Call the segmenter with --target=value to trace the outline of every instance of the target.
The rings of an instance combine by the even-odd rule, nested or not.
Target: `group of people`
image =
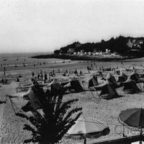
[[[32,81],[34,81],[39,80],[37,81],[42,80],[45,82],[49,79],[48,78],[46,71],[44,74],[42,71],[41,69],[40,73],[36,74],[38,75],[36,77],[34,72],[32,72]]]
[[[140,89],[137,85],[137,83],[144,83],[144,79],[141,79],[137,73],[135,68],[134,70],[133,68],[133,72],[129,75],[126,75],[122,70],[116,71],[117,73],[117,81],[116,79],[112,74],[108,72],[107,76],[105,77],[104,78],[103,71],[99,71],[99,73],[98,73],[101,78],[101,83],[98,83],[98,80],[97,83],[94,87],[96,88],[94,89],[100,89],[104,86],[108,84],[112,84],[114,87],[115,88],[121,87],[124,86],[123,90],[131,89],[136,92],[139,92],[140,90]],[[35,75],[33,72],[32,75],[33,76],[32,80],[34,84],[37,80],[40,81],[38,80],[42,80],[47,83],[48,83],[47,85],[48,87],[52,85],[54,83],[56,83],[56,77],[54,78],[50,78],[50,77],[48,78],[47,74],[42,72],[41,70],[39,74],[38,72],[37,79],[34,79]],[[80,70],[79,73],[77,69],[76,69],[72,72],[77,76],[85,74],[83,73],[84,72]],[[71,73],[67,70],[61,75],[65,76],[69,76]],[[68,82],[66,82],[66,86],[63,82],[63,84],[59,82],[63,87],[67,87],[71,84],[67,85]],[[56,76],[56,74],[54,70],[49,73],[51,76],[51,74],[55,76]],[[47,81],[48,80],[50,81]]]
[[[128,88],[135,90],[136,93],[137,91],[138,93],[139,89],[136,84],[141,82],[144,83],[144,79],[140,78],[135,69],[134,69],[132,73],[130,75],[126,75],[123,71],[119,71],[119,74],[117,74],[117,81],[116,79],[111,73],[107,73],[107,74],[104,78],[103,72],[99,72],[99,77],[101,77],[102,84],[98,82],[98,77],[97,75],[93,75],[93,79],[96,81],[93,87],[96,89],[94,90],[101,90],[100,96],[101,95],[108,95],[101,98],[111,98],[116,95],[116,96],[118,95],[115,89],[119,87],[124,87],[124,90]],[[68,89],[74,89],[76,93],[84,90],[83,87],[80,82],[76,79],[74,79],[63,82],[57,79],[53,79],[52,81],[47,84],[47,90],[48,90],[53,94],[58,94],[61,92],[63,92]],[[37,111],[43,116],[43,112],[39,106],[38,105],[38,108],[36,104],[38,100],[32,90],[29,95],[29,99],[30,103],[23,107],[23,111],[27,111],[28,106],[30,108],[29,104],[32,103],[32,105],[36,106]],[[43,72],[41,70],[40,72],[37,76],[37,80],[36,79],[33,79],[33,85],[32,87],[36,85],[39,85],[38,80],[43,78],[46,80],[47,78]],[[33,71],[32,76],[35,77],[35,73]],[[67,71],[66,71],[67,73],[69,72]],[[107,92],[110,91],[110,93]],[[75,74],[77,74],[76,72]]]

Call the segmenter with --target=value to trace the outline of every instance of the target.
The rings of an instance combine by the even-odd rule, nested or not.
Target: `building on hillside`
[[[141,47],[141,45],[142,45],[144,41],[143,40],[129,39],[127,43],[127,46],[131,49],[135,49],[130,51],[140,51]],[[139,50],[136,50],[137,49]]]
[[[69,48],[67,52],[67,53],[71,54],[74,53],[74,48]]]
[[[87,55],[87,52],[84,52],[84,55]]]

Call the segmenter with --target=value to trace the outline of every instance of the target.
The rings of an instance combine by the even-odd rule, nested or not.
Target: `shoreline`
[[[84,56],[80,55],[74,55],[64,54],[60,55],[56,54],[49,54],[45,55],[39,55],[31,57],[31,58],[42,59],[57,58],[62,59],[77,60],[81,60],[85,61],[83,60],[96,61],[102,61],[100,62],[106,61],[110,61],[108,62],[113,61],[120,61],[130,59],[141,58],[144,56],[142,55],[137,55],[121,56],[111,56],[107,57],[101,56],[94,56],[82,55]]]

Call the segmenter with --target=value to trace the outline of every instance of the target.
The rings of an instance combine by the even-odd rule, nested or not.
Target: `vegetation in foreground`
[[[30,121],[32,125],[29,125],[25,124],[23,129],[31,131],[33,136],[32,139],[27,140],[24,142],[38,142],[42,144],[47,143],[52,144],[56,143],[60,140],[62,139],[62,138],[79,117],[80,116],[82,112],[81,113],[82,108],[72,108],[72,104],[78,101],[78,99],[74,99],[63,102],[63,94],[61,93],[58,94],[57,92],[49,92],[48,89],[45,93],[44,91],[39,85],[35,85],[33,88],[33,91],[35,95],[39,98],[39,103],[44,114],[42,115],[37,111],[33,108],[32,110],[33,116],[29,117],[28,117],[23,114],[16,114],[19,116],[25,118]]]

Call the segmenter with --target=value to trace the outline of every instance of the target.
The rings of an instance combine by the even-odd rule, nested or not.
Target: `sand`
[[[83,115],[87,117],[91,118],[95,121],[100,121],[104,125],[108,126],[110,129],[110,134],[96,139],[88,139],[88,144],[98,140],[102,140],[110,138],[122,137],[122,132],[123,132],[121,123],[119,122],[118,117],[121,111],[129,108],[140,107],[144,108],[144,102],[143,92],[136,94],[127,94],[122,91],[122,88],[117,89],[118,93],[121,97],[109,100],[99,99],[98,94],[99,92],[94,91],[90,92],[91,91],[86,91],[78,93],[67,94],[64,96],[64,100],[75,98],[77,98],[80,100],[73,106],[82,107],[83,109]],[[139,59],[134,61],[135,60],[128,61],[123,64],[119,62],[103,62],[105,63],[100,62],[76,61],[56,63],[50,63],[46,65],[33,67],[19,67],[16,69],[12,67],[6,72],[6,76],[3,76],[3,72],[0,68],[0,78],[9,78],[11,84],[1,85],[0,90],[0,100],[5,100],[7,94],[11,94],[14,93],[18,84],[29,83],[29,79],[32,77],[31,74],[34,71],[36,75],[40,70],[46,71],[44,72],[49,72],[53,70],[61,69],[63,73],[67,68],[71,71],[76,69],[81,70],[85,73],[85,77],[82,79],[87,82],[84,85],[85,89],[87,90],[88,81],[94,72],[96,74],[96,70],[91,71],[89,74],[86,68],[89,65],[96,63],[97,66],[112,67],[127,67],[131,66],[132,67],[137,65],[138,66],[142,65],[143,59]],[[12,108],[9,99],[2,110],[0,106],[0,111],[4,111],[3,116],[1,119],[3,119],[1,125],[1,143],[23,143],[24,140],[31,137],[31,133],[27,131],[23,130],[23,124],[28,123],[26,120],[16,116]],[[68,139],[63,138],[60,143],[63,144],[69,144],[82,143],[83,141]],[[69,78],[61,75],[61,73],[57,73],[57,78],[65,79]],[[21,82],[19,83],[13,82],[19,75],[23,76],[20,78]],[[129,130],[125,130],[125,135],[129,136],[133,135]],[[117,126],[121,126],[119,132],[115,130]],[[16,108],[16,112],[20,110],[19,108]],[[143,73],[143,70],[140,72]]]

